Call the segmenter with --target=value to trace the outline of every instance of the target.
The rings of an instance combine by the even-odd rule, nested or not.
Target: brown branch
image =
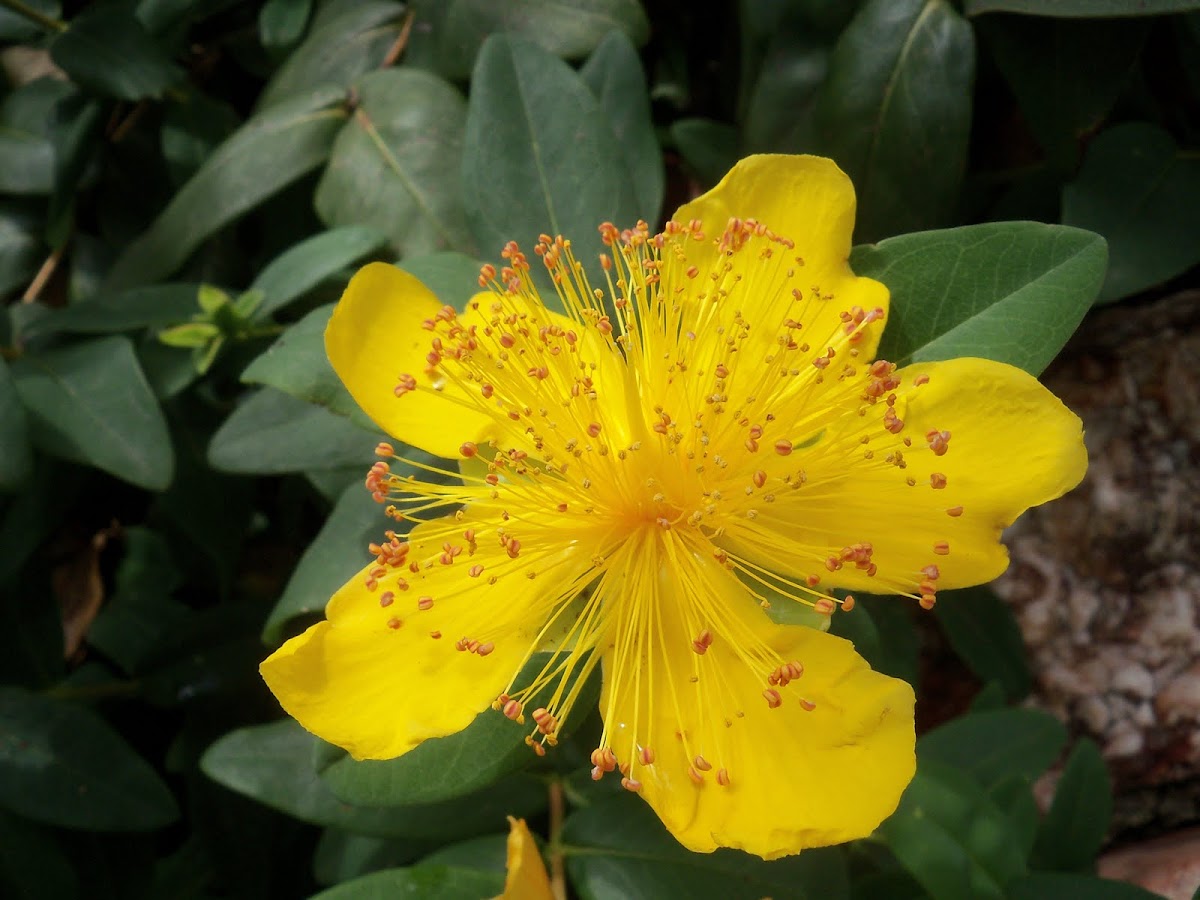
[[[406,15],[397,38],[389,48],[381,64],[381,68],[388,68],[395,64],[404,51],[409,40],[416,13],[411,10]]]

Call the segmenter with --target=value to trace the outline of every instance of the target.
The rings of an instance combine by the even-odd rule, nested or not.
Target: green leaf
[[[933,613],[955,653],[982,681],[1000,683],[1009,701],[1022,700],[1033,686],[1023,638],[1011,608],[985,586],[941,593]]]
[[[937,727],[920,738],[917,745],[918,759],[948,766],[975,779],[987,791],[1011,777],[1020,777],[1031,782],[1044,772],[1058,756],[1066,741],[1066,731],[1062,723],[1048,713],[1030,709],[1006,709],[963,716]]]
[[[814,117],[816,102],[829,69],[833,40],[813,28],[811,22],[784,15],[770,32],[754,57],[758,70],[745,106],[743,129],[746,149],[751,152],[800,152],[811,149],[814,143]],[[777,10],[785,9],[779,4],[771,4]]]
[[[386,521],[380,507],[362,487],[361,476],[345,488],[319,533],[306,550],[293,571],[281,597],[271,612],[264,626],[263,642],[273,647],[283,642],[286,625],[294,618],[320,614],[333,593],[358,573],[371,560],[366,549],[369,542],[377,540],[385,528]]]
[[[120,291],[107,291],[90,298],[50,312],[24,329],[23,338],[29,340],[53,334],[104,334],[146,328],[161,328],[185,322],[198,311],[197,297],[201,286],[193,283],[168,283]]]
[[[0,807],[46,824],[100,831],[139,831],[163,827],[179,817],[174,798],[156,773],[100,718],[88,710],[12,687],[0,687]]]
[[[665,186],[665,171],[652,117],[650,101],[640,59],[634,46],[623,32],[614,29],[605,37],[580,70],[580,76],[598,101],[610,124],[617,148],[624,159],[628,177],[632,184],[640,217],[650,223],[657,223],[660,216]]]
[[[308,403],[319,405],[338,415],[353,419],[363,427],[373,427],[341,382],[328,360],[324,346],[324,332],[333,309],[332,303],[313,310],[297,323],[286,330],[267,351],[255,359],[242,373],[241,380],[246,383],[268,385]]]
[[[33,42],[43,35],[46,29],[28,18],[6,8],[0,8],[0,42],[19,44]],[[52,19],[58,19],[62,13],[61,3],[56,0],[23,0],[24,4],[38,13]]]
[[[1033,847],[1041,817],[1040,810],[1034,797],[1031,784],[1025,778],[1018,776],[1011,776],[990,789],[987,793],[994,805],[1008,818],[1010,826],[1009,832],[1012,840],[1022,860],[1028,860]]]
[[[245,398],[214,434],[208,449],[208,462],[217,471],[242,474],[276,474],[360,464],[365,472],[373,461],[373,449],[381,438],[342,417],[271,388],[263,388]]]
[[[1088,900],[1163,900],[1162,896],[1132,884],[1084,875],[1041,872],[1033,872],[1009,886],[1008,900]]]
[[[314,877],[320,885],[333,885],[373,872],[413,863],[423,856],[430,845],[418,839],[394,839],[355,834],[340,829],[328,828],[323,831],[314,852],[312,861]]]
[[[438,12],[440,24],[435,33],[437,63],[447,77],[464,80],[471,72],[486,38],[496,33],[506,33],[536,43],[548,53],[567,59],[579,59],[594,51],[612,30],[622,31],[634,45],[641,46],[648,39],[650,27],[641,3],[636,0],[580,0],[567,4],[551,0],[513,0],[500,4],[485,0],[448,0]]]
[[[438,802],[482,790],[532,763],[537,758],[525,741],[531,727],[516,723],[495,710],[487,709],[479,714],[469,726],[456,734],[429,740],[397,759],[382,761],[357,761],[340,751],[330,751],[318,766],[323,780],[338,797],[350,803],[403,805]],[[599,690],[598,678],[594,677],[583,688],[573,707],[564,736],[577,727],[598,704]],[[519,687],[530,683],[550,660],[548,654],[535,654],[518,675],[515,684]],[[547,705],[553,688],[546,687],[527,703],[530,708]]]
[[[463,167],[463,186],[468,218],[485,259],[497,254],[508,240],[517,240],[530,252],[539,233],[561,234],[573,241],[576,257],[587,269],[604,249],[596,227],[606,220],[631,226],[638,217],[638,204],[626,175],[624,159],[614,150],[611,130],[597,100],[571,68],[533,43],[494,34],[485,42],[476,65],[468,109]],[[554,297],[543,266],[533,267],[534,276],[547,288],[543,296]]]
[[[259,34],[262,45],[270,50],[285,49],[295,44],[302,36],[312,10],[313,0],[268,0],[259,11]]]
[[[1096,231],[1109,241],[1110,261],[1108,276],[1100,293],[1100,302],[1112,301],[1166,281],[1200,262],[1200,158],[1182,153],[1169,133],[1152,124],[1129,123],[1105,131],[1090,143],[1079,176],[1063,190],[1063,223]]]
[[[208,237],[326,160],[336,133],[346,116],[340,90],[323,88],[272,107],[250,119],[216,149],[199,171],[179,190],[148,230],[126,248],[107,276],[107,286],[114,290],[161,280],[175,271]]]
[[[97,94],[123,100],[134,101],[147,97],[158,97],[183,77],[183,73],[133,14],[112,4],[88,7],[70,22],[68,28],[57,35],[49,45],[50,57],[80,87]]]
[[[264,319],[355,262],[380,249],[387,241],[386,235],[369,226],[351,225],[322,233],[302,241],[278,256],[260,272],[251,285],[251,289],[262,291],[263,299],[254,316],[258,321]]]
[[[207,322],[197,322],[180,325],[165,329],[159,333],[158,337],[160,341],[168,346],[183,348],[198,348],[203,347],[220,336],[220,329],[214,324]]]
[[[480,291],[478,280],[481,264],[477,259],[455,252],[446,252],[405,259],[399,264],[400,268],[415,276],[437,296],[441,303],[465,310],[467,300]]]
[[[1068,872],[1090,871],[1106,836],[1113,810],[1112,786],[1106,765],[1096,743],[1082,737],[1070,754],[1057,785],[1052,803],[1038,831],[1032,861],[1037,868]]]
[[[894,596],[871,596],[855,592],[857,604],[850,613],[834,612],[829,632],[854,642],[857,649],[876,671],[905,680],[915,686],[918,681],[918,660],[920,648],[920,639],[913,621],[913,604],[908,600]]]
[[[71,860],[61,848],[50,830],[38,827],[26,820],[0,811],[0,893],[13,900],[75,900],[79,895],[79,879]]]
[[[422,865],[442,865],[502,873],[506,871],[507,843],[507,836],[497,834],[479,837],[441,847],[423,858]]]
[[[844,900],[849,894],[842,852],[835,848],[807,850],[799,855],[768,862],[738,851],[721,849],[709,854],[693,854],[679,845],[640,797],[614,796],[596,802],[571,814],[561,833],[571,883],[584,900],[633,900],[668,897],[754,898],[772,897],[820,900]]]
[[[1200,9],[1200,3],[1195,0],[965,0],[965,14],[972,16],[990,12],[1011,12],[1031,15],[1050,16],[1069,18],[1082,17],[1092,18],[1109,16],[1122,17],[1165,14]]]
[[[0,191],[12,194],[49,194],[54,187],[54,147],[48,136],[53,111],[58,102],[72,90],[68,84],[49,78],[41,78],[24,85],[0,100]]]
[[[1029,127],[1052,161],[1063,171],[1075,171],[1080,142],[1100,126],[1132,74],[1150,25],[1149,21],[1107,20],[1078,21],[1017,16],[992,16],[977,23],[1003,75],[1014,92]],[[1104,59],[1104,65],[1093,64],[1096,59]]]
[[[41,242],[37,236],[41,229],[41,223],[29,208],[23,205],[0,199],[0,295],[5,295],[14,289],[25,285],[36,274],[43,252]]]
[[[415,69],[391,69],[369,73],[355,85],[360,101],[335,141],[330,161],[317,188],[314,202],[319,215],[328,226],[368,224],[385,233],[398,254],[411,255],[454,249],[472,250],[472,241],[463,206],[460,177],[466,105],[456,88],[434,75]]]
[[[32,467],[32,459],[25,413],[7,362],[0,358],[0,490],[11,490],[20,486],[29,475]]]
[[[357,77],[383,65],[387,53],[400,35],[405,5],[391,0],[362,0],[342,5],[333,16],[316,18],[307,37],[287,58],[264,88],[256,104],[259,112],[327,85],[347,90]]]
[[[162,155],[174,184],[182,185],[198,171],[207,159],[241,124],[241,119],[231,105],[190,89],[168,104],[164,113],[160,139]]]
[[[900,236],[872,246],[855,247],[850,260],[855,271],[885,283],[893,299],[878,356],[900,363],[980,356],[1016,365],[1037,376],[1046,367],[1073,333],[1092,302],[1102,280],[1106,258],[1104,239],[1082,230],[1028,222],[986,224]]]
[[[311,900],[394,900],[401,897],[423,898],[423,900],[458,900],[465,897],[490,897],[504,888],[504,878],[501,874],[461,868],[423,864],[405,869],[392,869],[367,875],[326,890],[314,896]]]
[[[716,184],[730,170],[740,157],[740,136],[736,127],[725,123],[703,118],[686,118],[675,121],[670,127],[670,135],[685,162],[703,186],[708,187]]]
[[[26,409],[34,444],[53,456],[89,464],[149,490],[164,490],[172,480],[174,455],[163,415],[134,354],[132,344],[127,338],[115,336],[93,340],[40,354],[29,354],[12,366],[18,393]]]
[[[967,775],[948,766],[934,764],[923,758],[917,774],[906,790],[895,813],[881,825],[878,832],[903,866],[920,882],[933,900],[1004,900],[1006,885],[1025,874],[1025,864],[1007,818]]]
[[[975,56],[972,28],[946,0],[870,0],[858,13],[836,43],[814,114],[819,147],[849,174],[858,192],[857,239],[874,241],[887,236],[943,225],[953,217],[965,168],[970,125]]]
[[[74,223],[74,209],[80,182],[87,173],[93,157],[99,149],[107,102],[75,93],[60,101],[56,107],[50,130],[51,139],[54,146],[54,177],[53,190],[47,210],[45,232],[47,241],[56,249],[62,249],[73,235]]]

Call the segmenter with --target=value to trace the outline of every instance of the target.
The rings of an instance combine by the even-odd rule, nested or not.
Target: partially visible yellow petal
[[[900,379],[895,410],[904,427],[894,436],[878,426],[886,406],[869,407],[865,417],[851,411],[829,426],[818,444],[788,459],[805,470],[807,481],[798,489],[779,495],[777,503],[761,506],[751,528],[735,524],[728,534],[728,548],[769,568],[820,575],[822,584],[882,593],[915,591],[926,567],[937,566],[937,589],[964,587],[989,581],[1005,570],[1009,558],[999,536],[1024,510],[1061,496],[1081,481],[1088,464],[1080,420],[1032,376],[1012,366],[984,359],[964,358],[911,365],[895,373]],[[855,544],[871,544],[875,576],[847,560],[838,571],[828,571],[820,562]],[[950,433],[944,454],[932,451],[928,434]],[[809,547],[808,558],[797,558],[795,547]]]
[[[516,819],[510,816],[508,820],[510,825],[510,831],[507,842],[507,869],[504,892],[498,900],[554,900],[547,871],[536,844],[523,819]]]
[[[847,641],[807,627],[774,625],[729,572],[699,553],[680,568],[664,568],[654,595],[643,598],[641,609],[651,620],[629,625],[651,634],[635,671],[614,672],[607,656],[601,708],[613,711],[605,725],[618,761],[628,763],[643,795],[678,841],[693,851],[708,852],[722,846],[738,848],[768,859],[866,836],[894,809],[915,768],[912,689],[905,682],[873,672]],[[754,644],[772,649],[781,662],[801,662],[804,674],[779,690],[781,705],[772,709],[764,697],[768,671],[755,671],[740,655]],[[698,623],[711,627],[713,639],[703,656],[691,648]],[[710,623],[697,611],[706,607],[724,617]]]
[[[359,406],[388,434],[435,455],[456,458],[464,441],[484,442],[493,438],[494,422],[481,403],[452,381],[425,373],[432,334],[421,323],[436,316],[444,305],[417,278],[387,263],[371,263],[361,268],[351,280],[336,307],[325,333],[326,352],[335,370]],[[416,389],[399,398],[393,393],[402,375],[410,375],[416,380]]]
[[[737,309],[768,344],[776,339],[780,325],[789,317],[804,324],[798,338],[818,347],[833,342],[843,324],[841,313],[857,306],[867,311],[888,308],[889,292],[885,286],[869,278],[855,276],[849,266],[856,202],[853,184],[831,159],[804,155],[755,155],[740,160],[713,189],[677,210],[673,219],[682,226],[699,219],[709,242],[702,248],[688,241],[687,259],[700,270],[696,283],[707,291],[709,273],[717,271],[727,257],[716,246],[731,219],[754,219],[794,245],[790,251],[775,245],[769,261],[763,258],[760,245],[751,244],[751,251],[727,256],[740,288],[732,297]],[[882,321],[867,326],[857,346],[863,358],[872,359],[882,332]],[[679,285],[689,284],[683,272],[674,272],[668,283]]]
[[[526,660],[545,618],[544,602],[555,599],[574,579],[572,548],[538,559],[535,579],[525,558],[511,559],[496,539],[496,522],[450,517],[414,529],[405,563],[376,576],[373,590],[366,585],[376,564],[369,566],[334,595],[327,608],[327,619],[286,643],[262,663],[261,674],[286,711],[312,733],[349,751],[355,758],[386,759],[402,755],[426,739],[456,733],[493,702]],[[443,543],[462,551],[447,565],[442,563]],[[474,548],[462,537],[465,529],[474,529],[477,535]],[[459,649],[461,638],[471,649]]]

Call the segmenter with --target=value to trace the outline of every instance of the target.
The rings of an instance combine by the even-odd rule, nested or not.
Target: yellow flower
[[[696,852],[731,846],[769,858],[868,835],[894,809],[914,770],[913,694],[907,683],[872,672],[848,642],[814,627],[776,625],[759,606],[800,603],[827,615],[853,604],[830,593],[835,588],[906,596],[929,608],[938,590],[990,581],[1007,567],[999,532],[1027,508],[1057,497],[1080,481],[1086,465],[1079,420],[1029,374],[982,358],[896,366],[873,359],[890,301],[884,285],[854,275],[848,265],[855,201],[849,179],[830,161],[812,157],[758,156],[741,161],[714,190],[680,209],[661,235],[603,225],[605,286],[593,290],[565,240],[543,236],[531,260],[510,243],[501,272],[485,265],[478,293],[461,313],[443,305],[416,279],[389,265],[369,264],[352,279],[327,328],[326,345],[332,364],[359,404],[385,431],[434,454],[463,460],[458,481],[397,478],[381,460],[367,482],[394,519],[419,522],[408,535],[372,547],[376,559],[330,600],[325,620],[287,643],[263,664],[262,674],[286,710],[312,732],[362,758],[395,758],[429,738],[458,732],[489,706],[527,725],[534,751],[553,744],[588,672],[601,665],[604,732],[592,757],[596,779],[608,772],[645,798],[679,841]],[[530,278],[532,265],[548,268],[566,315],[546,310]],[[558,650],[533,684],[520,689],[512,680],[535,651]],[[549,685],[553,699],[529,710],[530,696]]]
[[[510,816],[508,820],[510,825],[510,831],[507,842],[506,878],[503,894],[496,900],[553,900],[553,894],[548,874],[536,844],[523,819],[516,819]]]

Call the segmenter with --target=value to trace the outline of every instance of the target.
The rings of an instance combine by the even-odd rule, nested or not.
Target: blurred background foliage
[[[924,706],[919,773],[897,812],[872,839],[767,864],[731,851],[694,857],[675,845],[641,801],[583,774],[597,721],[579,721],[580,735],[537,764],[507,720],[488,716],[393,763],[356,763],[284,720],[255,672],[267,650],[317,617],[331,591],[356,570],[384,522],[360,483],[379,436],[336,380],[322,352],[321,330],[352,267],[368,259],[396,260],[456,305],[506,240],[562,231],[590,256],[599,221],[656,223],[750,152],[816,152],[836,158],[860,196],[855,266],[889,283],[898,301],[890,344],[895,357],[932,358],[971,346],[1039,372],[1067,339],[1095,294],[1110,303],[1186,282],[1200,259],[1200,3],[1171,0],[748,0],[713,11],[681,0],[330,0],[75,2],[0,0],[0,298],[0,882],[0,894],[16,898],[226,898],[487,896],[501,889],[505,814],[524,815],[562,851],[572,892],[581,897],[1058,898],[1133,900],[1151,894],[1092,876],[1112,806],[1107,772],[1095,744],[1074,742],[1054,717],[1018,706],[1033,682],[1012,612],[984,587],[919,618],[899,603],[871,599],[835,623],[881,671],[926,683],[920,648],[940,632],[974,696]],[[1064,767],[1053,805],[1039,811],[1030,784],[1054,763]],[[974,302],[941,320],[922,313],[922,296],[940,291]],[[1074,226],[1104,235],[1110,262],[1102,287],[1103,243],[1074,230],[987,225],[1008,219]],[[977,263],[968,251],[995,238],[1013,252]],[[972,230],[894,237],[967,224]]]

